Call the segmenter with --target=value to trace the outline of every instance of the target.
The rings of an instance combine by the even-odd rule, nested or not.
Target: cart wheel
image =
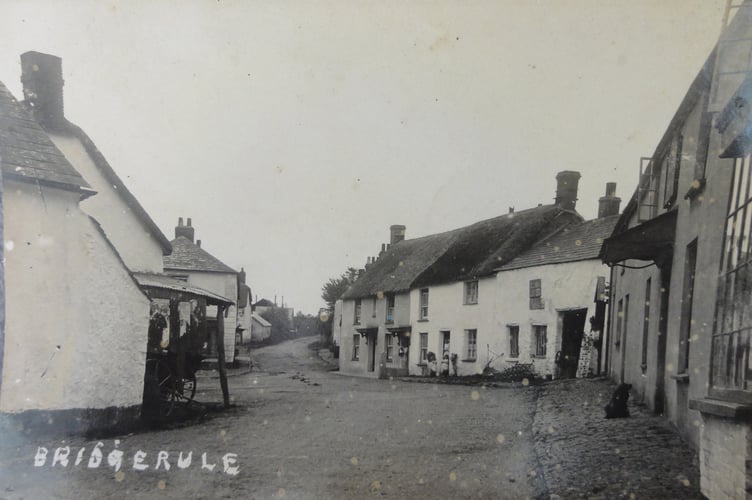
[[[151,389],[154,395],[158,398],[159,414],[162,418],[170,415],[177,399],[177,393],[171,371],[167,362],[161,359],[148,359],[146,363],[146,375],[147,383],[151,385]]]

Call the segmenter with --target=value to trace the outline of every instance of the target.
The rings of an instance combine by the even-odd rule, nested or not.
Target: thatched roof
[[[545,265],[579,261],[593,259],[597,259],[604,240],[610,236],[620,215],[614,215],[565,227],[556,233],[545,239],[538,242],[525,252],[498,269],[499,270],[510,270]]]
[[[371,296],[381,293],[393,293],[406,291],[412,288],[466,280],[493,274],[495,269],[515,258],[538,241],[564,226],[581,222],[582,218],[574,212],[565,210],[555,205],[546,205],[486,220],[461,228],[420,238],[404,240],[393,245],[371,265],[343,296],[344,300]]]

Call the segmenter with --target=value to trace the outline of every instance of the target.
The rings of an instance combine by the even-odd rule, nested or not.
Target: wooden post
[[[229,392],[226,373],[224,343],[224,315],[223,310],[225,306],[221,305],[217,305],[217,331],[216,342],[218,354],[218,366],[220,379],[220,383],[223,395],[223,403],[225,408],[228,408],[230,404],[229,397]]]

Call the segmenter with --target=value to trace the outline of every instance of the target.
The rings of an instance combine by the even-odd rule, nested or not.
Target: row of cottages
[[[743,1],[684,98],[651,157],[644,160],[638,186],[602,251],[603,261],[611,265],[610,328],[608,347],[608,371],[613,379],[631,384],[637,397],[656,412],[664,414],[700,453],[702,493],[710,498],[740,498],[752,496],[752,359],[749,352],[752,329],[752,292],[750,240],[752,236],[752,196],[750,167],[752,148],[752,1]]]
[[[404,239],[405,226],[392,226],[390,243],[379,257],[373,260],[335,306],[333,335],[340,347],[339,366],[342,373],[381,377],[425,374],[429,353],[455,360],[457,375],[478,374],[488,367],[501,370],[518,363],[531,364],[539,375],[553,377],[576,377],[599,372],[602,364],[599,348],[605,314],[605,282],[608,270],[598,259],[601,243],[611,232],[618,216],[619,199],[614,196],[615,185],[610,185],[608,195],[602,198],[601,218],[586,222],[575,210],[580,173],[568,171],[558,173],[556,203],[515,212],[446,232],[414,239]]]
[[[0,411],[54,424],[57,429],[81,430],[131,421],[138,417],[145,397],[144,378],[150,310],[158,299],[169,306],[172,346],[181,346],[179,331],[186,320],[183,306],[192,303],[224,309],[234,302],[220,294],[194,287],[164,275],[163,258],[172,252],[171,244],[120,179],[88,136],[64,117],[62,59],[48,54],[29,52],[21,56],[24,102],[17,101],[4,85],[0,84],[0,161],[2,165],[5,256],[5,326],[1,340]]]

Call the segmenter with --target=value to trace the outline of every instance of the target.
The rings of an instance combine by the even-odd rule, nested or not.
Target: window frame
[[[519,342],[519,333],[520,329],[519,325],[507,325],[508,340],[510,351],[510,358],[516,359],[520,357]]]
[[[394,357],[394,336],[387,333],[385,336],[385,345],[386,361],[393,361]]]
[[[428,342],[428,332],[419,332],[419,364],[427,364]]]
[[[360,360],[359,356],[360,346],[360,338],[361,338],[360,334],[353,334],[353,343],[352,356],[351,360],[354,361],[358,361]]]
[[[429,312],[429,288],[421,288],[419,292],[419,320],[427,320]]]
[[[394,323],[394,313],[396,298],[394,294],[387,294],[385,302],[385,323]]]
[[[534,353],[532,357],[537,358],[547,358],[547,324],[533,324],[532,329],[533,335],[532,335],[534,347],[533,352]],[[540,335],[542,332],[542,336],[543,342],[541,342]]]
[[[529,310],[541,310],[545,308],[544,302],[542,298],[542,280],[539,278],[529,280]]]
[[[477,361],[477,328],[471,329],[464,329],[465,343],[465,361]]]
[[[464,282],[463,305],[474,305],[478,304],[479,290],[479,284],[478,280],[473,280]]]
[[[354,303],[354,308],[353,325],[357,325],[361,324],[362,316],[362,303],[361,299],[356,299]]]

